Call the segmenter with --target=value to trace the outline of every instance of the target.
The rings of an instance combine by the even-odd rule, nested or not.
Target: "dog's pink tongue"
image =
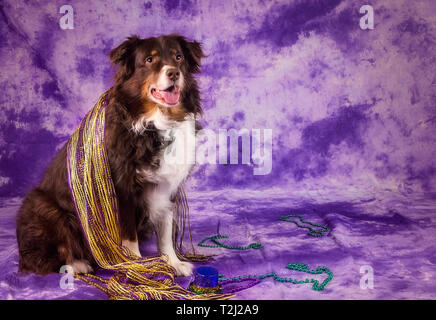
[[[178,90],[174,90],[170,91],[159,91],[160,94],[165,103],[170,104],[174,104],[178,103],[180,95],[180,91]]]

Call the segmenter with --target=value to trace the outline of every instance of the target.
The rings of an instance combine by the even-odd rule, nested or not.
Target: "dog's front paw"
[[[68,264],[72,267],[73,271],[75,274],[88,273],[93,271],[93,268],[92,268],[87,260],[75,260]]]
[[[179,260],[177,261],[170,261],[170,265],[175,268],[177,277],[178,276],[191,276],[193,271],[194,265],[188,262],[183,262]]]

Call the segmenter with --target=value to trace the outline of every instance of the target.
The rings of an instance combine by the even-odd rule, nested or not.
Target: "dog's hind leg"
[[[84,242],[79,223],[74,213],[70,213],[63,210],[54,202],[40,189],[35,189],[29,193],[18,213],[17,222],[17,237],[19,252],[19,270],[25,272],[34,272],[40,274],[45,274],[53,272],[59,272],[62,266],[70,264],[75,272],[88,272],[91,270],[83,260],[88,260],[92,257],[89,250]]]

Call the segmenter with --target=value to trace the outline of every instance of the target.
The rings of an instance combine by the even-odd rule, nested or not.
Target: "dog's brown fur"
[[[137,174],[136,169],[141,168],[155,170],[160,166],[155,156],[165,146],[152,126],[141,135],[131,132],[132,124],[142,116],[153,113],[154,108],[158,108],[171,119],[181,121],[187,112],[196,114],[201,113],[199,90],[193,74],[199,72],[200,59],[204,56],[199,42],[191,42],[178,35],[170,35],[156,38],[140,39],[136,36],[131,37],[110,53],[111,62],[118,67],[114,86],[110,93],[106,113],[105,145],[108,155],[112,176],[119,202],[120,212],[121,233],[122,239],[136,240],[137,236],[145,236],[147,221],[147,206],[144,200],[144,195],[153,184]],[[19,270],[25,272],[32,272],[43,274],[59,271],[60,267],[76,260],[86,260],[95,265],[95,263],[78,221],[68,185],[66,165],[67,144],[65,144],[47,170],[39,186],[28,193],[18,213],[17,222],[17,237],[20,257]],[[162,108],[148,99],[146,95],[147,85],[159,71],[163,63],[176,66],[183,72],[185,79],[185,87],[182,93],[180,106],[172,108]],[[182,52],[184,59],[179,64],[172,58],[174,51]],[[151,67],[143,62],[153,52],[157,58]]]

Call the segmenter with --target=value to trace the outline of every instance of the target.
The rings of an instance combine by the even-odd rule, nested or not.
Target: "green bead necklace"
[[[198,243],[198,246],[212,248],[216,248],[220,247],[228,249],[236,250],[240,250],[259,249],[263,246],[259,243],[252,243],[247,246],[234,246],[222,244],[222,243],[217,240],[222,239],[226,239],[230,237],[223,235],[216,235],[211,237],[207,237]],[[204,243],[207,241],[211,241],[216,244],[214,245],[209,245]]]
[[[312,289],[316,291],[322,291],[325,287],[333,278],[333,274],[326,266],[319,266],[314,270],[309,270],[306,264],[295,263],[291,263],[286,266],[287,269],[312,274],[319,274],[326,273],[328,277],[320,284],[319,281],[313,278],[307,278],[303,280],[292,279],[291,277],[287,278],[280,277],[273,272],[262,275],[245,275],[227,278],[223,278],[222,274],[218,274],[218,282],[221,284],[244,281],[248,280],[260,281],[270,277],[272,277],[275,281],[287,283],[298,284],[312,283]],[[279,218],[280,220],[293,223],[300,228],[309,230],[308,235],[314,237],[322,237],[329,231],[328,227],[320,225],[305,220],[300,216],[291,214]],[[212,248],[219,248],[219,247],[228,249],[237,250],[261,249],[262,245],[259,243],[252,243],[247,246],[237,246],[225,245],[218,240],[230,238],[227,236],[218,234],[211,237],[207,237],[198,243],[198,246]],[[315,229],[308,226],[300,225],[297,221],[289,220],[292,218],[298,218],[302,223],[319,229]],[[209,244],[205,244],[206,241],[210,241],[214,243],[213,245]],[[252,283],[250,286],[254,285],[256,283]]]
[[[284,216],[279,218],[280,220],[294,223],[297,227],[309,230],[308,235],[314,237],[321,237],[325,235],[324,233],[328,232],[329,228],[325,226],[320,225],[307,221],[304,220],[301,216],[297,215],[289,214],[291,215]],[[297,218],[301,221],[300,222],[311,226],[319,228],[320,229],[314,229],[308,226],[300,225],[297,221],[291,220],[290,219],[292,218]]]
[[[262,275],[246,275],[228,278],[223,278],[222,274],[218,274],[218,281],[221,285],[227,282],[241,281],[242,280],[257,279],[262,280],[271,277],[276,281],[281,282],[286,282],[294,284],[299,284],[312,283],[312,289],[316,291],[320,291],[324,290],[325,286],[333,279],[333,274],[327,267],[323,266],[318,266],[316,270],[309,270],[306,264],[291,263],[286,266],[287,269],[306,273],[311,274],[320,274],[325,273],[329,276],[320,284],[319,281],[313,278],[307,278],[304,280],[299,280],[291,278],[283,278],[279,276],[273,272]]]

